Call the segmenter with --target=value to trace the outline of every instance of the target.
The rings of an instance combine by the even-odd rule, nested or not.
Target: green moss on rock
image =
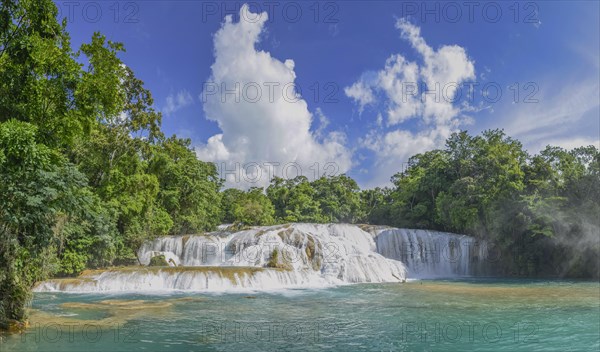
[[[288,260],[284,254],[280,256],[279,251],[276,247],[272,253],[270,258],[266,265],[266,267],[271,268],[273,268],[285,270],[292,270],[293,268],[291,264]]]
[[[150,261],[149,266],[169,266],[169,265],[164,255],[159,255],[151,258]]]

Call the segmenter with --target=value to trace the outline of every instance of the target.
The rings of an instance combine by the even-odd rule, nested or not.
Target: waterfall
[[[487,257],[487,243],[469,236],[433,231],[390,228],[384,228],[375,232],[377,252],[388,258],[395,259],[405,264],[407,268],[409,278],[433,278],[482,275],[486,273]]]
[[[141,266],[87,271],[75,279],[57,279],[41,282],[33,289],[38,292],[53,291],[81,292],[144,291],[183,290],[217,292],[237,290],[272,290],[286,288],[324,287],[354,283],[402,282],[407,278],[451,277],[477,275],[483,273],[486,244],[467,236],[423,230],[400,229],[378,226],[360,226],[345,224],[297,224],[256,227],[233,232],[222,226],[218,231],[207,234],[163,237],[144,243],[137,252]],[[152,257],[162,254],[170,266],[148,267]]]
[[[131,267],[87,272],[75,279],[58,279],[45,281],[35,286],[35,291],[101,292],[118,291],[152,291],[173,290],[214,291],[218,292],[243,289],[264,290],[286,288],[323,287],[353,283],[374,282],[403,282],[406,278],[406,269],[402,262],[378,254],[374,236],[355,225],[341,224],[290,224],[252,228],[231,233],[222,227],[219,231],[208,234],[164,237],[144,243],[137,252],[141,265],[148,265],[153,256],[164,255],[171,267]]]
[[[35,287],[35,292],[53,292],[57,291],[72,292],[154,292],[176,290],[187,291],[220,292],[252,290],[256,289],[265,290],[274,290],[284,288],[317,288],[327,286],[327,281],[307,271],[288,271],[273,269],[233,267],[183,267],[179,268],[167,267],[151,267],[153,268],[117,269],[112,269],[84,274],[76,279],[56,279],[44,281]]]

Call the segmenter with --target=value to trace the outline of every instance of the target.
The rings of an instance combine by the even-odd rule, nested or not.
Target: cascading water
[[[399,260],[407,266],[409,278],[434,278],[481,275],[486,273],[487,255],[487,246],[485,241],[481,241],[469,236],[424,230],[418,230],[390,228],[378,229],[375,233],[377,252],[388,258]]]
[[[138,257],[143,267],[130,267],[86,272],[76,279],[58,279],[45,281],[36,286],[35,291],[64,291],[75,292],[189,290],[198,291],[263,290],[286,288],[324,287],[351,283],[378,282],[401,282],[407,278],[451,277],[477,274],[481,272],[481,264],[486,248],[471,237],[423,230],[412,230],[383,227],[362,227],[345,224],[289,224],[264,227],[255,227],[233,233],[224,228],[209,234],[163,237],[146,243],[138,250]],[[153,256],[163,255],[169,266],[157,267],[147,267]]]
[[[88,272],[76,279],[48,280],[36,286],[35,291],[60,291],[83,292],[106,291],[147,291],[170,290],[219,291],[242,289],[269,289],[303,287],[322,287],[350,283],[373,282],[400,282],[406,279],[406,269],[400,261],[386,258],[377,252],[374,237],[357,226],[344,224],[291,224],[265,227],[258,227],[236,232],[221,231],[202,235],[164,237],[144,244],[137,253],[141,264],[148,265],[154,256],[163,254],[171,267],[134,267]]]

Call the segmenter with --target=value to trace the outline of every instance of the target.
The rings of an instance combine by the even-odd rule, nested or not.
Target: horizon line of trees
[[[458,232],[492,240],[508,253],[520,245],[519,257],[509,257],[500,269],[505,275],[554,275],[598,277],[597,215],[600,211],[600,155],[594,145],[569,151],[551,146],[537,155],[529,156],[520,143],[498,130],[484,132],[481,136],[470,136],[465,132],[453,134],[444,148],[412,156],[407,169],[392,178],[393,187],[361,190],[353,179],[343,174],[309,181],[305,176],[291,179],[274,178],[268,188],[224,189],[214,164],[198,160],[189,140],[163,134],[160,113],[154,109],[152,96],[139,78],[118,57],[125,47],[97,33],[77,50],[72,49],[65,19],[59,23],[56,5],[50,0],[5,0],[0,3],[0,329],[24,322],[33,284],[52,275],[74,276],[85,269],[137,263],[136,251],[143,242],[156,237],[214,230],[220,222],[235,222],[242,226],[294,222],[357,222]]]

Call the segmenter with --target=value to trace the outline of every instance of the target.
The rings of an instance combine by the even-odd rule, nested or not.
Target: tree
[[[464,132],[454,134],[447,140],[445,149],[429,151],[412,157],[406,170],[394,176],[389,202],[384,202],[376,210],[382,213],[388,212],[386,223],[398,226],[446,230],[473,235],[487,240],[500,251],[502,260],[495,265],[500,275],[545,275],[599,277],[600,246],[597,241],[597,234],[600,229],[597,215],[600,211],[600,158],[597,148],[592,146],[578,148],[571,151],[549,146],[537,155],[531,156],[524,150],[520,142],[509,137],[501,130],[489,130],[478,136],[471,136]]]
[[[416,155],[409,159],[408,168],[404,171],[393,176],[391,181],[395,185],[391,195],[393,202],[391,209],[391,224],[404,227],[431,228],[442,228],[436,221],[436,200],[439,193],[448,187],[452,179],[449,169],[449,157],[446,151],[434,150]]]
[[[124,48],[123,44],[110,41],[98,32],[76,54],[71,48],[65,20],[60,25],[56,19],[58,11],[52,0],[7,0],[0,3],[0,125],[2,130],[0,156],[2,184],[0,188],[2,245],[0,257],[0,323],[24,319],[23,310],[33,282],[50,274],[75,275],[85,268],[135,262],[135,252],[141,243],[155,236],[214,228],[219,217],[219,189],[222,183],[216,176],[214,165],[197,161],[188,141],[173,137],[166,140],[160,128],[161,115],[153,109],[152,95],[119,57]]]
[[[274,208],[270,201],[263,192],[263,188],[251,188],[237,199],[233,207],[233,214],[236,222],[245,225],[270,225],[274,223]]]
[[[220,201],[218,193],[221,185],[215,165],[198,160],[194,152],[190,149],[191,141],[187,139],[179,139],[175,135],[154,146],[149,163],[148,171],[158,178],[159,184],[158,203],[166,210],[173,222],[173,226],[170,231],[171,234],[182,234],[214,229],[219,224],[220,210],[219,205]]]
[[[324,218],[322,215],[319,202],[316,198],[316,191],[305,176],[298,176],[293,179],[284,180],[278,177],[274,177],[266,191],[268,197],[274,206],[275,212],[275,216],[279,221],[286,222],[324,222]]]
[[[60,152],[70,149],[76,139],[88,131],[95,117],[84,113],[79,107],[77,99],[86,95],[78,93],[78,86],[81,80],[81,67],[71,49],[65,21],[61,25],[56,21],[57,9],[51,0],[8,0],[0,3],[0,140],[1,147],[0,192],[0,237],[0,277],[0,325],[6,326],[10,322],[20,322],[24,320],[24,308],[35,280],[42,279],[55,270],[52,260],[56,258],[55,229],[58,219],[77,216],[76,209],[82,208],[89,194],[85,189],[87,179]]]
[[[322,214],[326,221],[333,222],[341,222],[354,223],[365,216],[361,213],[360,190],[356,181],[346,175],[341,175],[326,177],[322,177],[312,182],[312,186],[315,190],[316,194],[316,198],[319,202]]]
[[[45,278],[54,270],[51,266],[52,250],[56,220],[59,215],[69,216],[85,202],[85,194],[82,190],[86,182],[85,177],[62,156],[37,141],[37,128],[26,122],[10,120],[0,124],[0,269],[0,326],[5,328],[11,324],[25,320],[25,306],[30,296],[30,291],[34,283]]]
[[[69,145],[75,137],[87,130],[95,117],[83,113],[75,101],[76,97],[84,95],[77,90],[80,79],[80,65],[76,60],[70,46],[70,38],[66,30],[66,19],[61,25],[56,21],[57,9],[51,0],[7,0],[0,3],[0,122],[12,119],[31,123],[39,127],[36,138],[46,145],[63,147]]]
[[[361,213],[364,214],[362,219],[360,219],[361,222],[365,222],[371,224],[385,225],[390,223],[391,211],[390,207],[392,202],[391,193],[390,189],[386,187],[384,188],[377,187],[373,189],[365,189],[360,192],[361,204]]]
[[[290,192],[293,187],[295,182],[288,180],[275,176],[266,190],[266,193],[274,208],[275,216],[278,220],[284,219],[287,216],[286,211],[287,210],[290,196]],[[296,179],[300,180],[298,177]]]
[[[244,195],[244,191],[234,188],[230,188],[224,190],[221,194],[221,201],[220,205],[221,213],[221,222],[229,224],[236,222],[236,216],[234,212],[237,205],[240,200]]]
[[[114,210],[117,229],[121,235],[116,258],[123,263],[135,263],[137,249],[144,241],[176,231],[195,230],[203,225],[196,220],[205,214],[199,213],[195,218],[188,213],[198,209],[176,209],[177,204],[167,210],[163,201],[170,190],[161,191],[161,182],[165,185],[165,176],[157,166],[152,173],[149,169],[153,159],[177,158],[181,155],[168,155],[168,150],[160,147],[166,144],[173,144],[175,140],[166,140],[160,129],[161,115],[152,108],[152,95],[117,56],[124,50],[123,44],[110,41],[100,34],[95,32],[90,43],[82,45],[80,53],[86,55],[89,63],[82,74],[76,97],[79,109],[95,118],[90,134],[84,138],[76,139],[74,148],[70,152],[70,157],[88,177],[100,199]],[[198,201],[188,197],[184,206],[193,207]],[[197,159],[189,159],[195,165],[199,164]],[[155,158],[154,153],[163,155]]]

